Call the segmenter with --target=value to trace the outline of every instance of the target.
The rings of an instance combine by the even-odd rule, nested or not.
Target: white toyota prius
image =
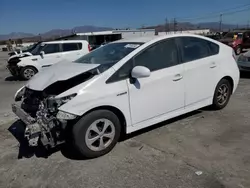
[[[215,109],[222,109],[228,104],[230,97],[235,91],[239,81],[239,70],[235,60],[235,55],[233,49],[219,42],[202,36],[187,34],[176,34],[158,37],[136,38],[127,40],[123,39],[106,45],[91,52],[75,61],[56,64],[37,74],[23,87],[18,90],[15,96],[15,102],[12,106],[13,111],[25,124],[25,136],[29,142],[30,146],[36,146],[41,143],[45,148],[50,148],[69,140],[84,157],[93,158],[106,154],[114,147],[122,134],[127,134],[163,121],[189,112],[210,105]]]

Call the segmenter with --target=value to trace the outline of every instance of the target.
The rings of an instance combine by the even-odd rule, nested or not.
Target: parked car
[[[250,48],[250,30],[245,30],[247,31],[235,31],[229,32],[226,34],[224,36],[220,41],[221,42],[232,47],[234,49],[236,54],[239,55],[242,51],[242,50],[246,48]]]
[[[239,70],[243,72],[249,72],[250,70],[250,51],[249,51],[245,53],[240,55],[237,62],[238,64]]]
[[[7,67],[13,76],[21,76],[23,79],[28,80],[32,77],[38,72],[42,69],[51,66],[51,65],[59,62],[64,59],[67,59],[71,61],[75,60],[84,55],[90,52],[90,48],[88,42],[84,40],[65,40],[63,41],[57,41],[43,42],[35,47],[37,48],[32,50],[31,55],[25,55],[21,57],[17,57],[9,59]]]
[[[125,39],[108,44],[95,50],[71,63],[58,63],[39,73],[34,77],[23,87],[19,89],[15,95],[16,103],[12,104],[13,111],[26,125],[25,137],[28,139],[30,146],[37,146],[39,141],[46,147],[53,147],[67,140],[72,141],[73,145],[84,157],[91,158],[98,157],[111,151],[122,134],[128,134],[160,122],[189,112],[207,106],[212,105],[214,109],[223,109],[228,103],[231,95],[236,90],[239,80],[239,71],[232,48],[214,40],[202,36],[187,34],[174,34],[158,37],[152,37]]]

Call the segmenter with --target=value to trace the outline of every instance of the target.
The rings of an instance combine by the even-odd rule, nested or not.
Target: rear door
[[[65,59],[72,61],[73,61],[81,57],[81,55],[82,43],[78,42],[79,43],[73,42],[71,43],[62,43],[62,48],[63,54]]]
[[[206,101],[211,99],[213,96],[215,87],[219,79],[220,75],[220,67],[219,60],[217,55],[219,52],[219,46],[214,43],[200,38],[194,37],[179,37],[178,42],[181,53],[181,60],[184,66],[184,75],[183,75],[185,86],[185,106],[187,107],[193,105],[199,105],[198,103],[202,104]]]

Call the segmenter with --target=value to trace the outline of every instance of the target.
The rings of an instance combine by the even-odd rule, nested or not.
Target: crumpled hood
[[[38,73],[28,82],[26,86],[31,89],[39,91],[43,90],[52,84],[58,81],[62,81],[67,80],[80,74],[86,72],[99,66],[99,64],[90,64],[74,63],[70,61],[66,60],[63,60],[47,68],[44,68]]]
[[[9,57],[8,61],[11,59],[18,57],[20,58],[21,57],[28,56],[26,57],[31,56],[33,55],[29,52],[23,52],[25,53],[21,53],[13,55],[10,57]]]

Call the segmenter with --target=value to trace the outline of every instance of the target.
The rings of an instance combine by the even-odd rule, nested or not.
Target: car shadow
[[[18,159],[35,157],[40,158],[47,158],[51,155],[55,153],[60,151],[62,155],[66,158],[73,160],[88,160],[80,155],[73,146],[72,142],[70,137],[67,137],[68,142],[64,144],[59,145],[59,146],[52,149],[46,150],[43,146],[31,147],[29,146],[27,141],[24,137],[25,125],[21,120],[18,120],[12,124],[8,129],[11,134],[16,138],[20,145],[19,146]],[[151,126],[127,135],[122,135],[119,141],[120,142],[122,142],[132,138],[159,128],[180,120],[194,116],[201,113],[203,111],[201,110],[197,110],[180,116]],[[67,130],[67,132],[72,132],[69,130]]]
[[[191,117],[196,115],[202,113],[202,110],[197,110],[174,118],[167,120],[151,126],[137,131],[130,134],[125,135],[121,136],[120,142],[122,142],[137,136],[144,134],[153,130],[159,129],[160,128],[164,126],[168,126],[170,124],[187,118],[191,118]]]
[[[17,76],[9,76],[5,78],[5,81],[24,81],[24,80]]]
[[[25,124],[20,120],[16,120],[8,129],[8,130],[16,139],[19,143],[19,149],[17,158],[19,159],[26,158],[30,158],[34,156],[35,156],[38,158],[47,158],[52,154],[60,150],[59,148],[55,148],[52,150],[47,150],[43,147],[42,146],[34,147],[30,147],[28,143],[27,139],[24,138]]]
[[[242,78],[249,79],[250,77],[250,72],[245,72],[241,71],[240,74],[240,78]]]

